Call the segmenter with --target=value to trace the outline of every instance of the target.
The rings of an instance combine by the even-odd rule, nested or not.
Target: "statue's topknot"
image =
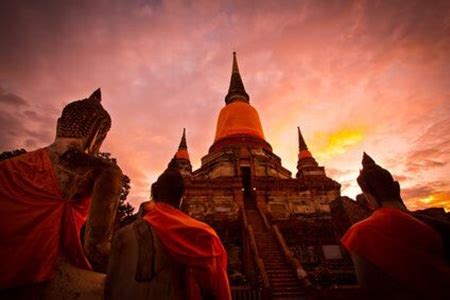
[[[363,168],[366,168],[371,166],[375,166],[376,164],[374,160],[365,152],[363,154],[362,164]]]

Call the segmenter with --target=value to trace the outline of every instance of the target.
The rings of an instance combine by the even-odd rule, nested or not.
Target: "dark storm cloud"
[[[23,98],[19,96],[12,93],[10,93],[6,92],[0,85],[0,105],[8,105],[23,106],[27,106],[28,104]]]
[[[447,181],[432,181],[434,182],[429,182],[425,184],[419,184],[409,188],[406,188],[402,189],[402,196],[406,198],[420,198],[429,196],[434,193],[449,192],[450,192],[450,183]]]
[[[52,118],[47,115],[49,114],[44,114],[36,112],[36,111],[27,110],[23,112],[24,117],[25,117],[29,120],[30,120],[43,123],[47,123],[47,124],[51,123],[52,119]]]
[[[26,133],[26,129],[23,124],[19,118],[7,112],[0,110],[0,151],[8,150],[13,145],[17,145],[16,140],[21,137]]]
[[[49,128],[48,124],[51,123],[51,119],[46,111],[39,112],[30,110],[30,106],[26,100],[20,96],[7,92],[4,88],[0,86],[0,114],[0,151],[10,150],[13,148],[22,148],[24,144],[27,148],[27,150],[51,141],[53,135]]]

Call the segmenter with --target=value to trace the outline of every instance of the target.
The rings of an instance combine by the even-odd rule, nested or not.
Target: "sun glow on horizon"
[[[358,144],[363,140],[365,135],[364,133],[365,131],[363,127],[354,127],[350,128],[344,128],[337,130],[333,132],[317,132],[314,137],[314,143],[318,149],[315,151],[315,155],[319,158],[325,160],[347,152],[350,148]]]
[[[426,207],[443,207],[446,212],[450,212],[450,194],[441,192],[437,193],[433,193],[428,196],[419,198],[418,201],[424,204],[426,204]]]

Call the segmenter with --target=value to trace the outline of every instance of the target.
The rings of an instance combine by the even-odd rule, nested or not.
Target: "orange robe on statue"
[[[80,239],[80,228],[87,218],[90,202],[89,198],[77,202],[64,200],[59,188],[51,161],[48,154],[48,149],[44,148],[0,162],[0,287],[5,288],[46,281],[53,277],[58,257],[63,255],[74,265],[81,268],[90,269],[90,265],[84,254]]]
[[[450,267],[444,259],[444,252],[442,238],[433,228],[406,213],[394,208],[379,208],[370,217],[352,226],[343,237],[342,242],[347,250],[369,261],[390,277],[412,291],[432,291],[450,285]]]
[[[227,254],[216,232],[208,225],[192,218],[172,206],[162,203],[151,203],[146,209],[146,213],[143,219],[150,225],[157,234],[161,242],[175,260],[187,267],[186,279],[188,288],[189,299],[201,299],[201,290],[206,290],[214,295],[215,299],[220,300],[227,300],[231,299],[231,294],[227,274]]]

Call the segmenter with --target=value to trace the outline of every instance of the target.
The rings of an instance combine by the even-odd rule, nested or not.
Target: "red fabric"
[[[52,165],[48,155],[48,150],[44,148],[9,159],[0,163],[0,281],[0,287],[10,287],[49,280],[53,277],[56,263],[58,256],[65,255],[71,263],[81,268],[90,269],[90,264],[85,256],[80,240],[80,230],[87,217],[90,202],[89,198],[76,202],[64,200],[58,186]]]
[[[445,263],[442,239],[434,229],[406,213],[394,208],[382,208],[377,210],[368,218],[352,226],[343,237],[342,241],[347,250],[371,262],[395,280],[411,290],[424,291],[430,291],[436,288],[443,287],[450,284],[450,267]]]
[[[173,258],[182,264],[188,266],[187,276],[187,280],[189,299],[201,299],[199,288],[209,290],[215,295],[215,299],[222,300],[232,299],[226,270],[227,262],[227,254],[219,238],[214,230],[208,225],[192,218],[177,209],[162,203],[155,204],[150,204],[146,209],[144,220],[154,229],[162,243]]]

